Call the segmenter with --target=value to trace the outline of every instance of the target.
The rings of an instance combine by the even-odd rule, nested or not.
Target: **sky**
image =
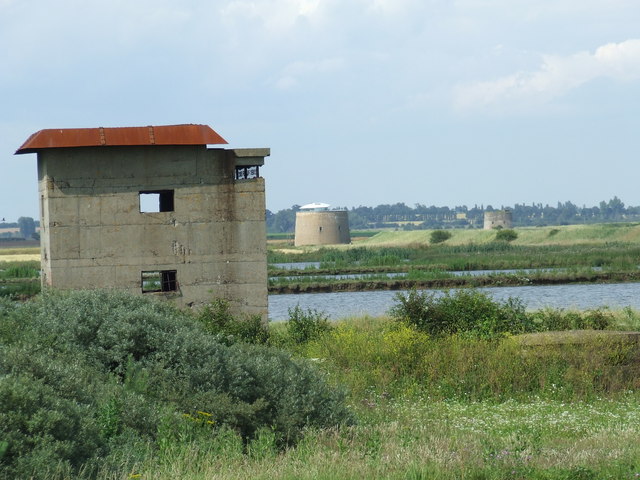
[[[261,170],[266,182],[267,209],[274,211],[318,201],[345,207],[399,203],[444,206],[511,206],[519,204],[567,202],[590,206],[617,196],[627,205],[640,206],[640,2],[632,0],[112,0],[0,0],[0,220],[15,221],[21,216],[38,217],[36,154],[13,156],[30,134],[45,128],[115,127],[193,123],[210,125],[235,148],[270,147],[272,153]]]

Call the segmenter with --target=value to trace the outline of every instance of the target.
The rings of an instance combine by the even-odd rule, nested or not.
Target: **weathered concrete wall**
[[[509,210],[501,210],[497,211],[488,211],[484,213],[484,224],[483,229],[488,230],[498,228],[503,228],[508,229],[512,228],[513,223],[512,218],[512,212]]]
[[[351,242],[350,235],[349,224],[347,211],[298,211],[296,214],[295,237],[294,243],[296,246],[311,245],[347,244]]]
[[[142,271],[176,270],[177,287],[176,291],[144,293],[173,299],[180,305],[196,306],[217,297],[228,298],[234,311],[267,316],[267,276],[264,179],[234,180],[235,165],[246,161],[261,165],[269,149],[247,151],[208,149],[204,146],[146,146],[136,147],[75,148],[42,150],[38,154],[39,187],[41,203],[41,247],[44,285],[60,288],[118,288],[142,294]],[[173,211],[140,212],[140,191],[173,191]]]

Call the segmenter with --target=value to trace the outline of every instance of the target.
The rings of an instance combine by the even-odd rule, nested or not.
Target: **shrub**
[[[331,325],[326,314],[314,309],[307,309],[305,312],[298,304],[294,307],[288,309],[287,335],[294,344],[303,344],[316,339],[331,329]]]
[[[406,295],[402,293],[396,294],[395,299],[399,302],[390,309],[390,316],[413,325],[417,328],[432,335],[436,335],[460,333],[470,333],[478,336],[489,337],[503,333],[520,333],[529,330],[530,320],[525,311],[525,307],[519,299],[510,298],[503,302],[495,301],[483,292],[471,289],[460,289],[453,293],[447,292],[440,296],[433,293],[410,291]]]
[[[584,329],[603,330],[611,326],[614,321],[614,317],[612,313],[603,308],[590,310],[583,312],[569,311],[565,311],[561,309],[546,308],[530,314],[534,327],[535,331],[555,331]]]
[[[119,292],[94,291],[48,292],[25,304],[0,303],[0,322],[10,320],[17,331],[0,339],[0,447],[6,449],[0,467],[0,478],[52,478],[54,470],[74,479],[94,471],[91,466],[103,461],[124,468],[110,454],[124,456],[122,444],[130,451],[144,452],[146,448],[137,446],[149,442],[159,448],[168,439],[184,441],[185,424],[202,412],[210,419],[204,434],[213,435],[217,429],[234,429],[246,443],[267,427],[280,445],[296,443],[306,427],[319,428],[354,422],[344,402],[344,393],[330,387],[312,364],[293,360],[289,354],[267,347],[239,343],[227,346],[208,335],[192,315],[160,302]]]
[[[269,331],[266,325],[262,321],[259,315],[252,315],[240,319],[236,318],[231,314],[228,301],[224,299],[216,299],[203,307],[197,316],[197,318],[207,332],[218,337],[219,340],[228,345],[238,342],[257,344],[266,344],[269,340]]]
[[[511,229],[501,229],[496,232],[495,240],[497,241],[506,242],[510,242],[516,239],[517,239],[518,235],[517,232]]]
[[[430,243],[433,244],[437,244],[442,243],[451,238],[452,236],[451,232],[443,230],[435,230],[431,232],[430,237]]]

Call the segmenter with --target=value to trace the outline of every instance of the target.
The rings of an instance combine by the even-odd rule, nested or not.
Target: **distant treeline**
[[[39,235],[36,231],[39,226],[39,221],[35,220],[31,217],[20,217],[17,222],[13,223],[4,222],[0,222],[0,239],[28,239],[26,240],[34,239],[39,240]],[[8,229],[16,229],[20,229],[17,231],[6,230]]]
[[[413,208],[403,203],[385,204],[374,207],[362,206],[344,209],[349,211],[349,221],[351,229],[384,228],[396,228],[408,230],[419,229],[464,228],[482,228],[484,212],[488,211],[508,209],[512,211],[514,226],[535,226],[640,221],[640,206],[627,206],[616,195],[610,200],[601,202],[596,207],[578,206],[569,201],[564,203],[558,202],[556,206],[545,205],[541,203],[528,205],[523,204],[495,207],[488,205],[474,205],[471,209],[466,206],[446,207],[426,206],[418,203]],[[293,232],[295,227],[295,215],[301,206],[294,204],[291,208],[282,210],[275,213],[266,210],[267,231],[271,233]]]

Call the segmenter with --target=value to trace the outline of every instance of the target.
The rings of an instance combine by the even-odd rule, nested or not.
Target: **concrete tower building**
[[[483,229],[487,230],[499,228],[503,228],[508,229],[512,228],[513,222],[512,211],[504,209],[506,210],[492,211],[486,211],[484,214],[484,224]]]
[[[270,153],[268,148],[252,149],[207,148],[207,145],[227,144],[223,138],[206,125],[170,125],[163,126],[42,130],[34,134],[17,150],[16,154],[37,153],[41,218],[42,285],[46,287],[65,288],[117,288],[140,294],[170,298],[180,305],[196,306],[216,298],[228,299],[233,311],[267,316],[267,282],[264,181],[259,175],[259,168]]]
[[[328,204],[320,203],[313,203],[302,206],[296,214],[295,235],[294,246],[315,245],[348,244],[351,242],[349,226],[348,213],[346,210],[330,210]]]

